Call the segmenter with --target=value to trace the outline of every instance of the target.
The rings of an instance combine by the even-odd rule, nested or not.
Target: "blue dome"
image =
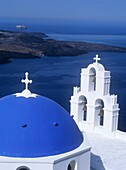
[[[40,96],[27,98],[23,97],[17,97],[14,95],[10,95],[0,99],[0,152],[0,156],[32,158],[39,157],[50,156],[64,153],[73,150],[78,147],[83,141],[83,137],[76,124],[69,114],[59,105],[53,101],[45,97]]]

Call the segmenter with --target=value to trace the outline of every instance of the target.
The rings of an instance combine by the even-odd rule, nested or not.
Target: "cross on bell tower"
[[[100,59],[98,54],[95,55],[97,56],[92,59],[94,59],[96,64],[98,63],[98,61],[102,60]]]
[[[32,80],[29,80],[28,77],[28,72],[26,72],[25,75],[25,80],[23,79],[20,81],[23,83],[25,83],[25,90],[28,90],[28,84],[31,84],[32,82]]]

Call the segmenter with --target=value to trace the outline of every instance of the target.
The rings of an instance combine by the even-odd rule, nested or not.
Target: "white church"
[[[82,68],[81,73],[81,78],[80,87],[74,87],[73,94],[70,101],[70,114],[54,101],[40,95],[30,92],[29,86],[32,82],[28,77],[28,73],[25,73],[25,78],[21,82],[25,84],[25,89],[21,92],[6,96],[0,99],[0,113],[1,117],[0,122],[0,170],[88,170],[93,169],[100,170],[109,169],[114,170],[118,170],[119,167],[123,170],[126,169],[125,163],[126,149],[126,133],[119,131],[118,128],[119,104],[117,102],[117,95],[110,95],[110,72],[105,70],[104,66],[99,63],[100,58],[96,55],[94,63],[89,65],[87,68]],[[119,166],[114,167],[114,163],[112,169],[108,161],[113,153],[106,157],[106,153],[113,152],[111,149],[118,149],[119,146],[122,146],[124,158],[119,162]],[[101,162],[95,158],[94,154],[97,154],[97,158],[102,158]],[[105,141],[111,142],[107,148]],[[122,150],[117,153],[119,157],[122,152]],[[111,147],[114,141],[115,146]],[[99,147],[99,139],[101,144]],[[123,164],[121,168],[120,163]]]

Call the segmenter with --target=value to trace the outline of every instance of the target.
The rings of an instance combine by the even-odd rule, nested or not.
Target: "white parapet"
[[[125,140],[126,142],[126,132],[123,132],[119,130],[117,130],[115,134],[115,137],[119,139]]]

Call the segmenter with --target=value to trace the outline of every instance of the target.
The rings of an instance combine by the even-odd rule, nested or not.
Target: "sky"
[[[82,21],[82,20],[90,22],[102,22],[102,23],[106,22],[111,23],[111,22],[116,23],[120,23],[125,24],[126,20],[126,0],[0,0],[0,18],[21,18],[28,19],[26,18],[42,19],[63,20],[67,22],[72,21]]]

